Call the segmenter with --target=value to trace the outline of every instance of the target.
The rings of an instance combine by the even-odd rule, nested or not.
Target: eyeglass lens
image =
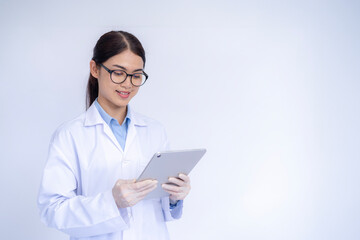
[[[117,70],[112,72],[111,77],[112,81],[116,83],[121,83],[125,80],[127,76],[126,72],[119,70]],[[131,83],[136,86],[140,86],[141,85],[145,82],[146,78],[146,76],[142,73],[136,73],[132,75],[132,76],[133,77],[129,76],[131,79]]]

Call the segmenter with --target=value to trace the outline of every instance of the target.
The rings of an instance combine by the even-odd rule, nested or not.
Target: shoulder
[[[132,111],[131,121],[133,121],[133,123],[138,129],[141,128],[146,128],[148,132],[154,134],[158,135],[158,134],[162,135],[166,135],[166,131],[164,126],[160,121],[156,120],[153,118],[149,117],[137,112]]]
[[[159,151],[164,151],[169,149],[169,144],[167,134],[164,125],[158,121],[152,118],[136,112],[132,112],[132,117],[131,121],[135,120],[133,123],[136,128],[139,137],[143,143],[144,146],[153,146],[148,148],[151,149],[150,154]]]
[[[62,139],[71,139],[73,135],[80,131],[84,128],[84,124],[86,115],[86,111],[75,118],[74,119],[63,122],[62,124],[57,127],[53,134],[51,139],[51,143],[57,140]]]
[[[147,126],[154,127],[159,127],[163,128],[163,126],[159,121],[154,119],[154,118],[149,117],[137,112],[132,112],[132,117],[134,121],[134,124]]]
[[[144,115],[134,110],[132,106],[128,105],[128,114],[131,120],[132,124],[139,127],[159,128],[163,129],[164,128],[162,124],[158,121],[150,117]]]

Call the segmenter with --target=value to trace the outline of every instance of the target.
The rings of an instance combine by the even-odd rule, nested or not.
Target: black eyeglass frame
[[[144,85],[148,78],[148,76],[143,70],[142,73],[144,74],[145,78],[144,82],[140,85],[137,85],[133,83],[132,78],[135,74],[128,74],[126,71],[122,70],[111,70],[107,68],[107,67],[102,64],[98,64],[101,66],[110,74],[110,78],[113,83],[117,84],[121,84],[126,81],[129,76],[130,76],[130,81],[132,85],[136,87],[140,87],[140,86]],[[112,80],[112,73],[116,71],[121,71],[125,73],[126,75],[125,79],[121,82],[116,82]]]

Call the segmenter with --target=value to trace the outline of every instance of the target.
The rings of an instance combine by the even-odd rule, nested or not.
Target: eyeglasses
[[[148,75],[143,71],[140,73],[129,74],[126,72],[122,70],[111,70],[106,67],[102,64],[99,64],[110,74],[110,78],[114,84],[120,84],[126,81],[127,77],[131,76],[130,77],[130,81],[133,86],[138,87],[142,86],[146,81],[148,79]]]

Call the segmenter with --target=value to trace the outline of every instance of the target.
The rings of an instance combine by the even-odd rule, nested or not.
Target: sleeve
[[[169,197],[164,197],[161,199],[161,203],[164,215],[165,221],[171,221],[176,219],[180,219],[182,215],[183,204],[183,200],[180,200],[177,204],[172,210],[170,207],[170,201]],[[163,131],[163,145],[161,151],[169,151],[170,149],[170,143],[169,143],[165,129]]]
[[[55,134],[50,144],[47,162],[45,166],[38,196],[38,205],[40,212],[41,221],[45,223],[47,226],[56,228],[73,237],[84,237],[105,234],[126,229],[128,228],[127,213],[126,209],[119,210],[113,198],[111,189],[93,196],[86,196],[78,195],[77,192],[81,192],[78,161],[76,161],[77,154],[70,134],[63,133],[61,134]]]
[[[169,197],[163,197],[161,200],[162,207],[164,215],[165,221],[171,221],[176,219],[180,219],[182,215],[183,204],[183,200],[180,200],[177,204],[173,209],[170,209],[170,202]]]

